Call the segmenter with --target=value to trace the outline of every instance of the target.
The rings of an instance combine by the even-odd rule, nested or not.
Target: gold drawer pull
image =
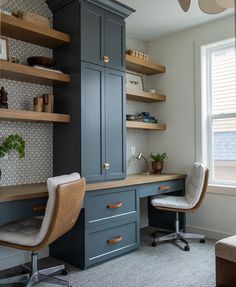
[[[168,185],[162,185],[164,186],[160,186],[159,189],[160,190],[165,191],[170,189],[170,186]]]
[[[109,204],[108,203],[107,208],[111,209],[115,209],[119,208],[123,206],[123,202],[119,202],[115,204]]]
[[[110,59],[108,56],[104,56],[103,59],[104,63],[109,63]]]
[[[32,211],[35,212],[45,211],[46,209],[46,205],[43,205],[39,206],[34,206],[32,207]]]
[[[110,164],[108,163],[104,163],[103,165],[103,169],[108,170],[110,169]]]
[[[123,237],[122,236],[118,236],[117,238],[107,240],[107,243],[110,244],[116,244],[122,241],[123,239]]]

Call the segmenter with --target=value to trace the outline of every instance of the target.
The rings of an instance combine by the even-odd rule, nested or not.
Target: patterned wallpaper
[[[142,172],[147,170],[146,163],[142,160],[137,160],[136,157],[139,152],[142,152],[148,160],[149,132],[145,130],[140,130],[128,129],[127,132],[127,170],[128,174],[133,174]],[[128,49],[138,50],[139,51],[148,54],[149,48],[149,43],[146,41],[139,40],[135,38],[131,35],[127,35],[126,44]],[[140,102],[132,101],[127,101],[127,105],[126,110],[127,114],[134,114],[149,111],[149,104]],[[144,85],[144,89],[150,89],[149,78],[145,76],[143,78]],[[132,156],[131,150],[132,146],[135,146],[136,154]]]
[[[19,133],[26,141],[26,155],[25,159],[19,160],[16,153],[12,153],[0,161],[0,166],[2,170],[2,176],[0,185],[9,185],[33,183],[44,182],[48,177],[52,176],[53,164],[52,154],[53,148],[53,129],[52,124],[27,122],[0,121],[0,141],[6,136],[13,133]],[[32,101],[33,97],[52,92],[52,88],[47,86],[33,84],[0,79],[0,86],[4,86],[8,94],[9,108],[18,109],[33,109]],[[144,171],[146,167],[143,160],[140,161],[136,160],[136,156],[131,156],[131,147],[135,146],[137,155],[140,151],[148,158],[149,135],[148,131],[136,130],[127,130],[127,161],[128,173],[131,174]],[[8,38],[9,44],[9,55],[12,57],[17,57],[21,63],[26,63],[26,58],[33,55],[44,56],[51,56],[52,50],[20,41]],[[1,8],[8,11],[19,10],[30,11],[48,17],[52,17],[51,12],[43,0],[8,0]],[[148,42],[138,40],[129,35],[127,37],[127,49],[136,49],[148,53]],[[127,113],[139,113],[143,111],[148,111],[148,104],[131,101],[127,101]],[[144,83],[145,89],[149,87],[148,77],[144,77]]]
[[[52,175],[52,124],[25,122],[0,121],[0,140],[6,136],[13,133],[19,133],[26,141],[26,155],[25,159],[19,160],[17,155],[15,153],[11,153],[8,157],[0,160],[0,165],[2,169],[2,178],[0,185],[9,185],[29,183],[36,183],[45,181],[48,177]],[[33,84],[0,79],[0,86],[4,86],[8,94],[8,98],[9,108],[18,109],[33,109],[33,97],[52,92],[52,88],[47,86]],[[9,55],[12,57],[17,57],[21,63],[25,63],[27,57],[34,55],[43,56],[52,56],[52,51],[51,50],[31,44],[8,38],[9,44]],[[45,0],[8,0],[1,8],[8,11],[19,10],[30,11],[48,17],[52,17],[51,13],[44,1]]]

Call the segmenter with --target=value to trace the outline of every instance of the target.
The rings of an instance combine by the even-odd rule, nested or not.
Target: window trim
[[[207,150],[204,161],[206,161],[211,171],[214,169],[213,152],[213,123],[214,119],[223,119],[232,117],[236,118],[236,113],[212,114],[212,88],[211,84],[212,72],[211,68],[212,66],[212,59],[211,57],[212,53],[217,52],[219,48],[224,49],[235,47],[235,40],[236,39],[232,38],[225,41],[216,42],[209,45],[205,45],[201,47],[201,59],[206,62],[201,64],[203,64],[202,69],[206,70],[206,74],[201,79],[204,91],[204,97],[206,98],[206,102],[207,108],[205,109],[205,113],[202,114],[203,120],[207,122],[207,128],[204,132],[203,137],[206,137],[205,144],[207,144]],[[211,185],[236,186],[236,182],[226,182],[218,180],[213,180],[213,173],[210,173],[209,180]]]
[[[204,79],[206,79],[207,68],[209,72],[209,60],[208,63],[208,67],[206,67],[206,57],[207,57],[206,53],[202,53],[203,49],[208,50],[211,48],[224,45],[225,47],[230,46],[236,41],[235,37],[229,37],[225,39],[212,39],[209,44],[209,41],[196,42],[194,43],[195,63],[195,132],[195,153],[196,161],[202,162],[207,164],[209,152],[211,152],[211,148],[212,144],[209,144],[209,140],[207,140],[207,134],[209,134],[209,126],[210,116],[206,121],[206,115],[210,115],[208,109],[210,105],[206,101],[202,101],[203,97],[207,94],[206,86],[204,86]],[[236,197],[236,184],[217,182],[209,183],[208,192],[213,193],[235,195]],[[227,117],[223,114],[214,117],[220,118]],[[202,148],[207,145],[208,149],[204,149]],[[236,112],[230,115],[236,115]],[[212,137],[210,139],[212,142]],[[209,100],[209,97],[206,98]],[[208,167],[211,169],[211,166]],[[220,190],[224,189],[224,191]]]

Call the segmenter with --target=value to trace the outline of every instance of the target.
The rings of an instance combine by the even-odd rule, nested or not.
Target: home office
[[[7,286],[15,282],[21,286],[77,286],[199,286],[235,286],[236,280],[234,276],[235,262],[235,202],[235,55],[234,1],[164,1],[150,0],[149,5],[141,0],[113,0],[49,1],[7,0],[1,6],[1,89],[0,129],[1,133],[0,242],[0,285]],[[20,266],[31,261],[27,266]]]

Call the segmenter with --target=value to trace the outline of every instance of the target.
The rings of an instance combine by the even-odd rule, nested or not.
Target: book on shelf
[[[144,119],[140,119],[134,120],[138,122],[153,123],[158,123],[158,120],[157,119],[147,118],[142,118]]]

